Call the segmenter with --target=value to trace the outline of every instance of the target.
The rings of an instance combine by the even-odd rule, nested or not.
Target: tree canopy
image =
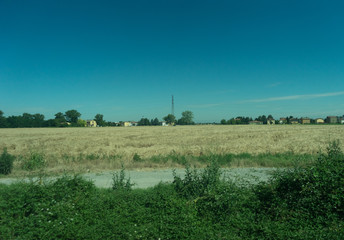
[[[189,125],[194,124],[193,119],[194,115],[193,117],[193,112],[189,111],[185,111],[183,112],[182,113],[182,117],[178,120],[178,124],[183,125]]]
[[[68,110],[70,111],[66,111],[65,114],[66,120],[71,123],[77,124],[78,120],[81,115],[77,110]]]
[[[103,115],[101,114],[96,114],[96,116],[94,118],[95,122],[96,120],[97,125],[101,126],[105,126],[106,124],[106,123],[103,118]]]
[[[175,125],[174,124],[176,123],[176,119],[174,115],[170,114],[169,114],[163,118],[164,122],[165,120],[167,124]]]
[[[141,118],[139,122],[138,123],[139,126],[147,126],[151,125],[151,123],[148,118]]]

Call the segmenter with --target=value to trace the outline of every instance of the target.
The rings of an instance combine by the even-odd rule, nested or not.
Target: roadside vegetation
[[[274,174],[270,181],[256,185],[239,185],[221,177],[219,165],[214,160],[202,171],[187,166],[184,179],[174,174],[174,183],[161,183],[153,188],[145,189],[133,189],[129,178],[126,178],[124,169],[114,173],[113,189],[97,189],[92,182],[85,180],[78,176],[71,177],[65,176],[51,182],[40,181],[27,183],[17,183],[10,185],[0,185],[0,239],[341,239],[344,235],[344,156],[339,143],[335,141],[330,143],[325,153],[319,153],[317,159],[311,164],[278,171]]]

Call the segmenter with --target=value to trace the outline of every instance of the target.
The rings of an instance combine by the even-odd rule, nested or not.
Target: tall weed
[[[174,176],[173,184],[177,192],[182,196],[188,198],[192,198],[196,197],[201,196],[216,189],[220,182],[221,171],[219,166],[216,161],[212,161],[206,168],[202,170],[192,169],[188,166],[186,166],[184,179],[176,175],[176,171],[173,171],[173,178]]]
[[[46,164],[45,157],[43,153],[35,151],[31,151],[29,155],[23,157],[21,167],[22,165],[22,169],[29,171],[40,169],[44,168]]]
[[[11,173],[13,168],[13,162],[15,158],[14,156],[8,153],[6,148],[4,148],[3,152],[0,156],[0,174],[2,174],[7,175]]]
[[[124,167],[122,165],[122,169],[118,172],[114,172],[112,180],[113,180],[112,189],[115,190],[126,190],[128,191],[132,189],[133,183],[131,183],[130,178],[130,177],[127,178],[126,176]]]

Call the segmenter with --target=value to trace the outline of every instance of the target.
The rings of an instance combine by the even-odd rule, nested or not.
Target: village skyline
[[[150,119],[143,116],[138,120],[121,120],[116,122],[112,121],[107,121],[103,114],[98,113],[91,119],[87,119],[81,118],[82,114],[76,110],[69,110],[64,113],[60,112],[56,113],[54,118],[50,119],[46,119],[44,115],[39,113],[34,114],[24,113],[18,116],[14,116],[14,115],[6,117],[3,111],[0,110],[0,128],[13,128],[36,127],[89,127],[122,126],[126,127],[131,126],[153,126],[186,125],[205,124],[205,123],[195,122],[194,119],[194,115],[192,111],[184,111],[179,119],[171,113],[161,118],[155,117]],[[285,117],[275,118],[271,115],[261,115],[255,118],[240,116],[231,118],[227,120],[222,118],[220,121],[206,123],[206,124],[236,125],[247,124],[257,124],[255,125],[266,124],[270,125],[279,124],[344,124],[344,116],[328,116],[324,118],[314,118],[289,116]]]

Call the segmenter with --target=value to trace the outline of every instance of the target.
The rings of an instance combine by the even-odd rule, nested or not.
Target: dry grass
[[[6,129],[0,129],[0,149],[6,147],[9,153],[16,155],[19,159],[31,152],[37,152],[44,154],[49,170],[57,172],[64,169],[70,169],[83,171],[87,169],[96,170],[119,168],[122,161],[128,168],[161,167],[170,167],[174,164],[167,162],[163,165],[132,160],[135,153],[143,159],[159,155],[177,154],[198,156],[203,154],[244,153],[258,154],[263,153],[277,153],[292,152],[298,154],[306,153],[313,154],[317,153],[320,148],[324,150],[330,141],[338,139],[343,139],[344,127],[340,125],[299,125],[251,126],[247,125],[239,126],[210,126],[146,127],[85,128]],[[340,142],[344,148],[344,141]]]

